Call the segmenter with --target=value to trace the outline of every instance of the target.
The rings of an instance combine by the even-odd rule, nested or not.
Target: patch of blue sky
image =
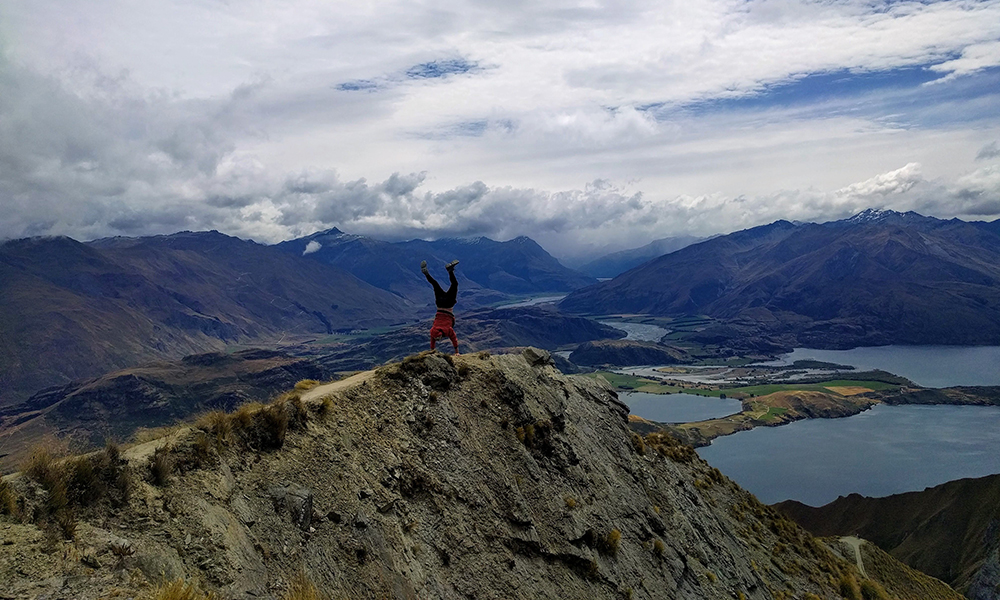
[[[447,139],[465,137],[481,137],[489,131],[511,132],[516,128],[516,124],[511,119],[478,119],[449,124],[437,129],[416,134],[416,137],[427,139]]]
[[[889,70],[857,72],[846,70],[811,74],[767,87],[752,93],[711,98],[683,104],[654,103],[638,106],[639,110],[647,111],[659,120],[668,120],[680,115],[694,117],[725,113],[752,112],[774,109],[794,110],[802,116],[809,116],[815,109],[816,115],[847,114],[872,116],[884,114],[889,115],[902,126],[936,126],[951,122],[970,122],[1000,116],[1000,68],[990,68],[949,80],[943,80],[945,74],[931,70],[927,65]],[[965,109],[955,110],[955,105],[962,105]]]
[[[362,79],[360,80],[356,80],[344,82],[336,85],[335,88],[341,91],[374,91],[380,88],[380,84],[372,80],[366,80]]]
[[[426,79],[441,78],[457,74],[463,74],[475,71],[479,69],[479,63],[474,61],[469,61],[463,58],[440,60],[415,65],[405,71],[405,76],[411,79]]]

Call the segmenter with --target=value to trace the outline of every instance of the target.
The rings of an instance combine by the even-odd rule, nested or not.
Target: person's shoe
[[[430,273],[427,267],[427,261],[425,260],[421,262],[421,272],[426,275]]]
[[[457,264],[459,264],[459,260],[453,260],[445,266],[446,270],[450,271],[454,269]]]

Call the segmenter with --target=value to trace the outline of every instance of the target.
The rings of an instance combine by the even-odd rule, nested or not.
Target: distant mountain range
[[[936,219],[913,213],[868,210],[845,220],[819,224],[796,224],[780,221],[695,244],[653,260],[614,279],[570,294],[559,306],[561,310],[577,314],[645,314],[663,316],[704,315],[729,321],[725,326],[702,332],[706,344],[766,337],[780,346],[802,345],[831,348],[897,343],[926,344],[977,344],[1000,343],[1000,224]]]
[[[391,243],[343,233],[335,229],[271,247],[214,232],[184,232],[171,235],[139,238],[110,238],[84,243],[63,237],[14,240],[0,244],[0,407],[24,399],[38,390],[155,360],[172,359],[201,352],[218,351],[234,345],[270,346],[294,336],[318,335],[408,322],[433,310],[433,292],[419,271],[420,260],[427,260],[434,275],[447,287],[444,264],[456,258],[462,261],[458,270],[461,308],[473,308],[523,294],[567,292],[597,281],[563,266],[528,237],[500,243],[486,238]]]
[[[611,253],[582,265],[576,269],[581,272],[596,278],[613,278],[654,258],[676,251],[705,239],[692,236],[679,236],[655,240],[641,247]]]
[[[987,477],[952,481],[921,491],[874,498],[852,494],[817,508],[794,501],[787,501],[774,505],[816,536],[855,535],[871,541],[905,564],[944,581],[970,599],[996,599],[1000,583],[1000,474]]]
[[[411,318],[414,310],[402,299],[368,284],[341,269],[284,253],[270,247],[213,232],[185,233],[166,236],[106,239],[84,244],[65,237],[16,240],[0,244],[0,405],[8,404],[37,390],[148,361],[224,349],[227,345],[274,342],[289,334],[326,334],[339,330],[392,324]]]
[[[462,261],[456,272],[464,306],[481,306],[499,301],[510,295],[520,295],[550,292],[568,292],[595,283],[595,279],[564,266],[530,238],[520,237],[504,242],[499,242],[483,237],[467,239],[415,240],[400,242],[385,242],[368,237],[344,233],[335,228],[305,237],[277,244],[278,249],[323,263],[343,268],[369,284],[391,292],[418,305],[433,304],[433,297],[419,268],[421,260],[427,260],[432,275],[447,288],[447,275],[442,266],[454,259]]]

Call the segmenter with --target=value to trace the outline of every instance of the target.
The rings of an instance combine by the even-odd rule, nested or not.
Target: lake
[[[763,427],[714,440],[711,446],[698,449],[699,455],[767,504],[791,498],[818,507],[852,491],[869,496],[883,496],[909,491],[917,491],[952,480],[1000,473],[1000,408],[969,406],[878,406],[850,418],[805,420],[778,427]]]
[[[669,394],[656,394],[640,392],[619,393],[619,399],[629,406],[631,413],[646,419],[666,423],[686,423],[722,417],[741,412],[741,401],[731,398],[723,399],[683,393]]]
[[[1000,346],[893,346],[864,347],[847,350],[821,350],[798,348],[777,361],[761,364],[790,364],[797,360],[812,359],[855,366],[859,370],[879,369],[905,377],[924,387],[946,387],[962,385],[971,386],[975,385],[992,386],[1000,385]]]

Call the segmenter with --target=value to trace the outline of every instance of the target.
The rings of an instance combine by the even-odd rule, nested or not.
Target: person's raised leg
[[[435,306],[442,307],[442,301],[446,300],[447,294],[435,279],[430,275],[426,261],[422,261],[421,266],[421,270],[427,280],[433,287],[435,295]]]
[[[457,302],[458,283],[454,271],[455,267],[459,262],[457,259],[445,266],[449,275],[450,285],[447,291],[444,299],[446,303],[445,307],[450,308],[454,306]]]

